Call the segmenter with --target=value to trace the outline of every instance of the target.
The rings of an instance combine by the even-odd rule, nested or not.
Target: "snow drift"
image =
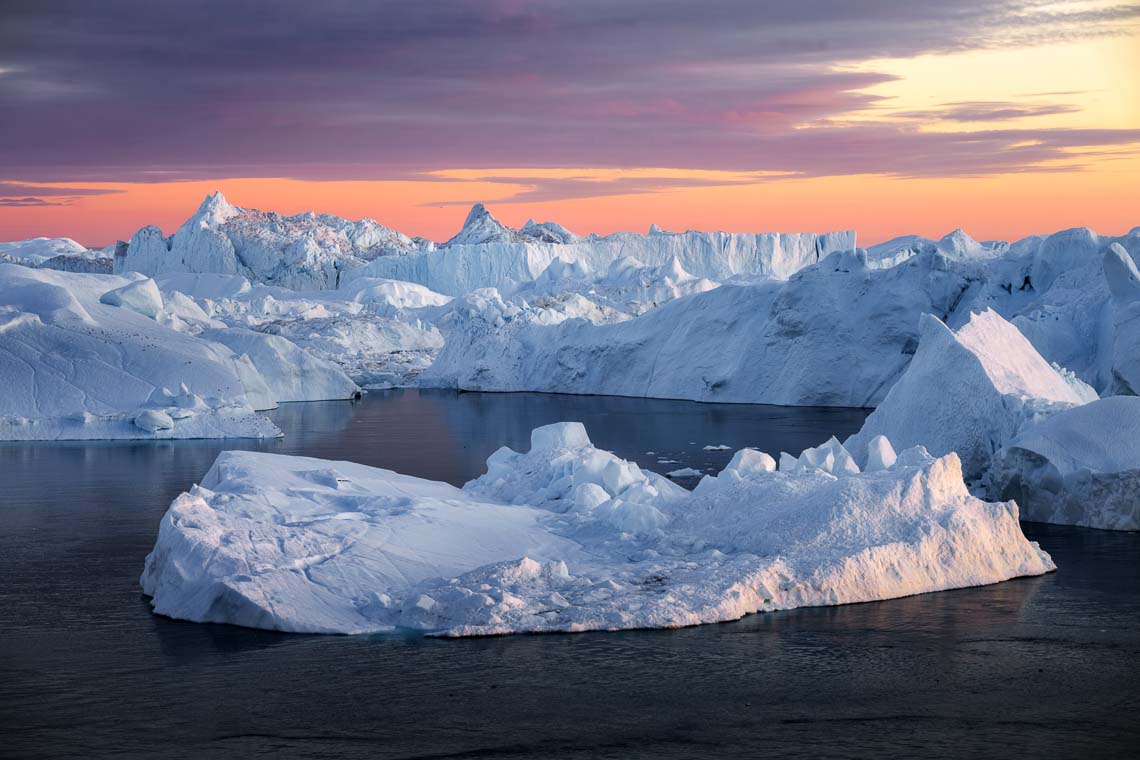
[[[753,612],[874,600],[994,582],[1053,570],[1049,556],[1021,535],[1014,503],[988,504],[968,494],[956,455],[934,459],[918,448],[902,452],[893,466],[868,473],[805,467],[789,473],[772,471],[770,458],[741,453],[726,471],[691,493],[591,445],[580,423],[563,423],[536,429],[526,455],[503,449],[489,459],[487,473],[462,489],[350,463],[237,451],[223,452],[200,485],[177,497],[164,517],[140,581],[156,612],[173,617],[298,632],[361,633],[402,628],[449,635],[667,627],[731,620]]]

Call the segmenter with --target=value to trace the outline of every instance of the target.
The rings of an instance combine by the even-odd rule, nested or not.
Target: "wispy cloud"
[[[41,185],[18,182],[0,181],[0,207],[66,206],[71,205],[82,197],[117,193],[122,191],[113,189],[93,188],[82,188],[53,185]]]
[[[931,109],[898,111],[890,114],[895,117],[939,121],[972,122],[985,122],[1006,121],[1030,117],[1045,116],[1078,112],[1079,108],[1073,105],[1058,103],[1023,103],[1008,101],[960,101],[942,104]]]

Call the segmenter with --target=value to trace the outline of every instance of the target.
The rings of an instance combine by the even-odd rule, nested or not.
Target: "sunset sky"
[[[960,226],[979,239],[1007,239],[1079,225],[1119,235],[1140,222],[1140,3],[833,0],[694,2],[623,0],[408,2],[159,2],[4,0],[0,13],[0,241],[48,234],[103,246],[151,222],[171,233],[214,188],[238,205],[292,213],[310,210],[374,219],[402,231],[444,241],[456,231],[473,201],[483,201],[505,222],[519,226],[529,217],[559,221],[578,233],[643,230],[649,226],[759,232],[856,228],[864,245],[910,231],[936,237]]]

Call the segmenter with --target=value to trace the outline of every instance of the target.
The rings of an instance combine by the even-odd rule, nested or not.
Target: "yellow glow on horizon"
[[[945,103],[983,101],[1007,102],[1027,105],[1056,104],[1076,108],[1070,112],[983,123],[985,128],[1080,128],[1127,129],[1140,127],[1140,29],[1132,27],[1119,35],[1030,47],[975,51],[943,55],[925,55],[907,59],[881,59],[862,62],[850,70],[883,72],[899,78],[867,89],[863,91],[889,99],[849,117],[853,120],[879,120],[907,110],[932,110]],[[936,121],[929,128],[945,131],[978,130],[979,122]]]

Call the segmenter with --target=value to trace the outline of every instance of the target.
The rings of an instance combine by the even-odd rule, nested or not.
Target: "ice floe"
[[[201,484],[176,498],[164,517],[141,579],[157,613],[179,618],[300,632],[359,633],[409,629],[454,636],[540,631],[575,631],[682,626],[731,620],[753,612],[876,600],[1048,573],[1054,566],[1048,555],[1022,536],[1014,503],[986,503],[967,492],[956,455],[934,458],[919,448],[903,451],[893,465],[872,472],[836,467],[800,467],[791,472],[773,471],[771,457],[745,449],[719,476],[705,478],[693,494],[593,446],[579,423],[563,423],[535,429],[527,454],[502,449],[489,458],[487,473],[461,489],[356,464],[240,451],[222,452]],[[830,461],[845,460],[836,441],[827,445]]]

